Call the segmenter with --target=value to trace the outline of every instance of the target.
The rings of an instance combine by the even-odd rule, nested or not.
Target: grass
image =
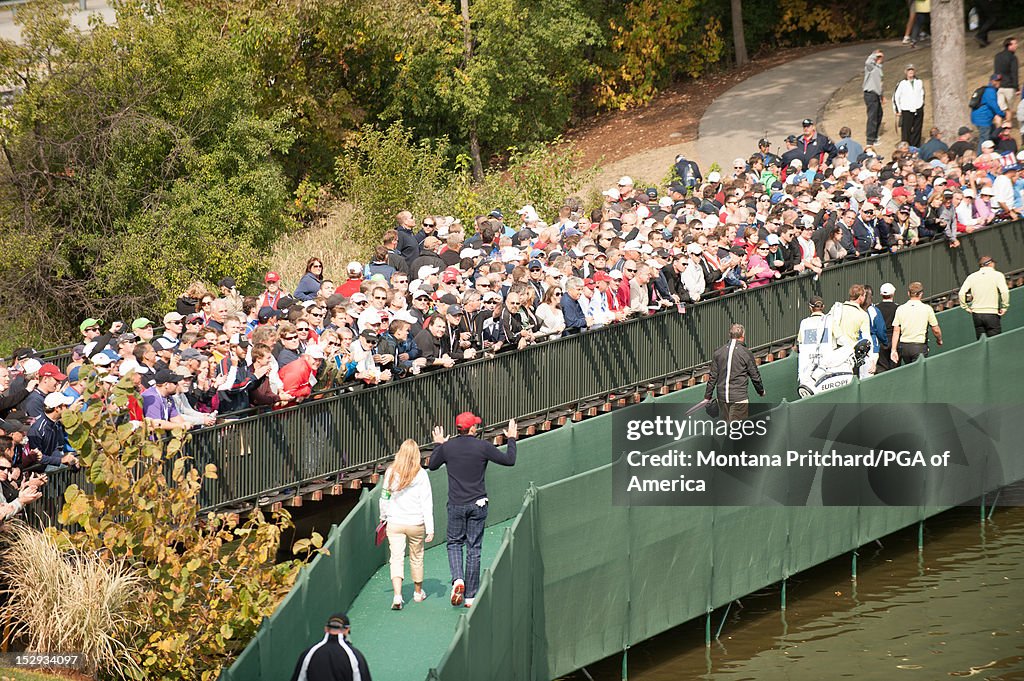
[[[141,629],[140,620],[147,615],[139,608],[143,600],[143,580],[126,561],[112,560],[97,553],[85,553],[70,547],[61,547],[50,537],[22,523],[14,522],[4,528],[9,545],[0,564],[0,576],[8,585],[8,600],[0,609],[4,620],[16,623],[15,636],[24,636],[29,650],[46,651],[79,651],[102,670],[118,675],[139,669],[134,639]]]
[[[370,252],[370,244],[359,243],[348,226],[355,212],[351,204],[334,200],[330,206],[326,217],[314,224],[280,238],[274,248],[270,258],[270,269],[281,274],[285,290],[290,291],[294,289],[305,270],[308,259],[314,256],[320,258],[324,265],[324,276],[339,284],[344,281],[347,263],[354,260],[365,262]]]
[[[78,673],[68,672],[61,674],[53,674],[41,672],[7,668],[0,668],[0,681],[67,681],[70,679],[84,679],[93,678]]]

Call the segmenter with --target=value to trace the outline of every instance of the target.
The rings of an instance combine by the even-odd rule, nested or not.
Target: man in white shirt
[[[908,65],[905,71],[906,78],[899,82],[895,90],[892,101],[894,111],[898,118],[901,129],[901,140],[913,147],[920,147],[923,121],[925,92],[923,82],[916,78],[916,72],[913,65]]]
[[[991,201],[991,208],[997,213],[1005,213],[1009,219],[1017,219],[1019,214],[1014,207],[1014,199],[1013,186],[1019,172],[1019,166],[1012,165],[1004,168],[1001,174],[994,179],[992,187],[994,194]]]

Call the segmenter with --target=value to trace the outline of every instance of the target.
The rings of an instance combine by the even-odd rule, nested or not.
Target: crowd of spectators
[[[572,198],[554,215],[542,217],[530,204],[507,216],[496,210],[463,223],[458,218],[400,213],[366,262],[349,262],[344,273],[326,274],[321,260],[312,256],[294,288],[284,286],[278,272],[268,272],[263,291],[242,295],[231,278],[223,278],[212,291],[197,281],[158,322],[142,317],[129,323],[84,319],[70,366],[65,371],[23,349],[0,372],[0,432],[9,439],[13,465],[77,465],[58,422],[61,410],[81,408],[83,381],[93,372],[104,385],[129,376],[142,394],[129,408],[129,420],[158,429],[205,426],[255,408],[278,409],[307,400],[330,388],[382,384],[492,353],[525,348],[539,342],[694,303],[727,292],[763,286],[785,276],[816,276],[834,263],[891,252],[936,239],[958,248],[960,236],[1022,214],[1024,182],[1018,169],[1024,155],[998,149],[990,140],[979,146],[967,127],[948,146],[936,130],[920,149],[902,143],[887,156],[852,139],[848,127],[832,142],[805,118],[800,135],[789,135],[777,154],[765,138],[748,158],[737,158],[729,170],[703,175],[695,162],[679,157],[675,166],[679,180],[664,189],[636,187],[628,176],[602,194],[603,204],[589,211]]]

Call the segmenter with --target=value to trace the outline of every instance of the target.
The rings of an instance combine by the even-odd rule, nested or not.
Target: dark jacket
[[[516,439],[509,439],[504,453],[489,442],[469,435],[459,435],[437,446],[430,455],[429,470],[436,470],[446,464],[449,484],[448,491],[448,503],[454,505],[470,505],[487,496],[485,485],[485,477],[487,462],[492,461],[504,466],[513,466],[516,461]]]
[[[321,279],[307,271],[302,277],[298,285],[293,294],[293,297],[301,301],[306,301],[315,299],[321,288]]]
[[[62,423],[56,422],[44,414],[34,422],[28,435],[29,448],[39,450],[41,454],[41,462],[48,465],[61,466],[61,459],[65,453],[64,447],[66,440],[66,433]]]
[[[29,392],[26,387],[27,382],[24,375],[18,375],[12,379],[9,387],[6,392],[0,394],[0,419],[6,418],[9,413],[29,396]]]
[[[993,66],[993,73],[1002,75],[1001,87],[1006,88],[1019,89],[1019,63],[1015,53],[1005,49],[1000,52],[994,57]]]
[[[420,249],[420,245],[411,231],[403,226],[397,226],[396,229],[398,237],[398,250],[407,263],[410,263],[419,256]]]
[[[746,401],[748,397],[748,381],[752,382],[757,393],[763,396],[765,392],[762,381],[754,356],[740,340],[731,340],[715,351],[712,358],[709,377],[705,393],[705,399],[712,399],[716,394],[719,402],[730,404]]]
[[[355,678],[350,653],[355,659],[361,681],[372,681],[366,660],[362,653],[348,642],[343,635],[326,633],[323,640],[302,652],[299,656],[291,681],[298,681],[301,677],[302,681],[351,681]]]
[[[561,303],[563,316],[565,323],[564,335],[570,335],[578,333],[587,328],[587,322],[580,303],[567,294],[563,294]]]

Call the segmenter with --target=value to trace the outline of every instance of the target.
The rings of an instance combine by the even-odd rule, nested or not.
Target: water
[[[708,681],[866,679],[919,681],[966,677],[991,681],[1024,681],[1024,505],[997,507],[990,521],[980,523],[978,507],[957,508],[925,522],[924,551],[919,553],[917,525],[859,549],[856,582],[851,579],[851,555],[847,554],[788,580],[786,610],[782,612],[779,584],[734,602],[726,618],[723,607],[712,613],[712,636],[725,619],[720,639],[705,647],[705,619],[684,624],[628,651],[628,681],[677,681],[681,679],[704,679]],[[587,667],[594,681],[622,680],[622,654]],[[1002,492],[1002,501],[1024,504],[1024,483]],[[574,681],[586,681],[587,675],[581,671],[564,678]]]

